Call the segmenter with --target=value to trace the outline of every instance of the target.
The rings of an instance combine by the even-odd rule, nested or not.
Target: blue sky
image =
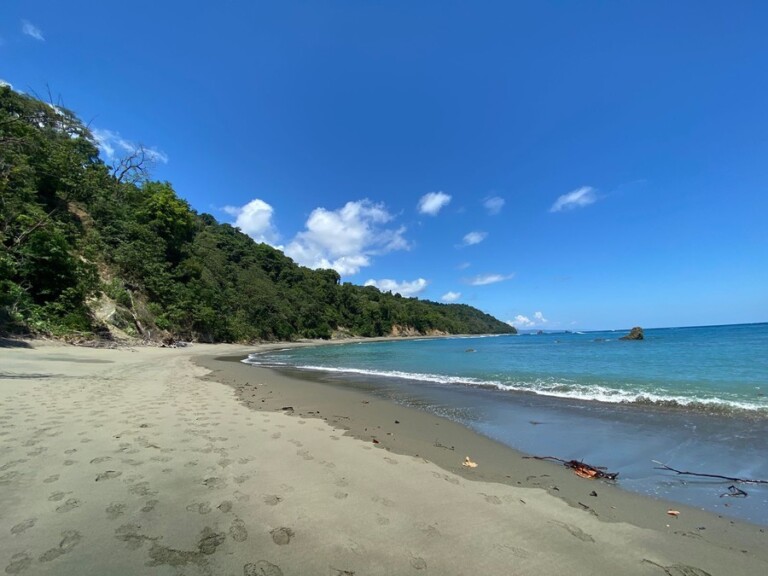
[[[0,16],[0,79],[23,91],[52,96],[87,121],[101,143],[105,163],[141,143],[154,152],[154,178],[166,180],[198,211],[210,213],[281,249],[303,265],[335,267],[347,280],[435,300],[468,303],[523,328],[572,330],[768,321],[768,34],[768,2],[542,2],[226,1],[203,3],[134,0],[129,6],[111,2],[4,0]]]

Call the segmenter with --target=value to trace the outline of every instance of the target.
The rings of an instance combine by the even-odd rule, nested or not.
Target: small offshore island
[[[87,127],[73,114],[0,85],[0,166],[13,168],[3,173],[0,271],[0,566],[9,574],[233,574],[277,576],[299,574],[629,574],[743,575],[768,573],[768,553],[764,528],[621,491],[608,483],[581,479],[562,467],[534,460],[445,419],[365,394],[234,361],[258,350],[358,338],[515,333],[512,327],[470,306],[429,302],[344,283],[335,271],[301,268],[282,253],[205,214],[197,214],[164,182],[150,181],[140,155],[112,169],[102,163]],[[194,341],[193,346],[168,349],[156,345]]]

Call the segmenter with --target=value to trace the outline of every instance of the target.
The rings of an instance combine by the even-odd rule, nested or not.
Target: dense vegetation
[[[334,270],[312,270],[297,265],[277,249],[256,242],[230,225],[218,223],[210,214],[196,214],[168,183],[149,180],[142,150],[111,167],[104,164],[87,128],[70,112],[0,86],[0,333],[127,335],[158,338],[171,337],[209,341],[238,341],[331,337],[338,333],[366,336],[388,335],[399,330],[422,333],[509,333],[515,329],[470,306],[429,302],[344,283]]]

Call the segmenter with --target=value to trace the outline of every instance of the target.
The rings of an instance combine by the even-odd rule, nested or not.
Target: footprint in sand
[[[148,500],[145,504],[141,509],[142,512],[147,513],[152,512],[159,503],[159,500]]]
[[[70,498],[63,504],[56,508],[56,511],[62,513],[67,512],[79,507],[81,505],[81,501],[75,498]]]
[[[295,536],[294,532],[291,528],[283,527],[278,528],[274,529],[270,532],[273,542],[278,545],[286,545],[290,543],[291,538]]]
[[[157,491],[151,489],[148,482],[144,481],[135,484],[128,489],[129,493],[139,496],[153,496],[157,495]]]
[[[248,533],[244,522],[240,518],[235,518],[232,523],[229,529],[229,533],[233,540],[237,542],[244,542],[248,537]]]
[[[385,457],[384,460],[388,462],[389,464],[396,465],[400,463],[398,461],[394,459],[389,457]]]
[[[209,502],[204,502],[202,503],[192,503],[187,506],[186,509],[189,512],[196,512],[200,514],[207,514],[211,512],[211,507]]]
[[[419,557],[412,557],[410,563],[413,568],[417,570],[427,569],[427,564],[425,560],[423,558]]]
[[[214,532],[211,528],[206,526],[201,533],[201,537],[198,541],[198,548],[199,552],[205,555],[210,555],[214,554],[216,550],[226,539],[226,535],[221,532]]]
[[[5,569],[5,572],[9,574],[18,574],[30,567],[33,560],[27,553],[24,552],[15,554],[11,557],[11,561]],[[258,574],[258,572],[254,572],[254,574]]]
[[[712,576],[710,573],[693,566],[681,564],[675,564],[667,566],[662,565],[647,559],[643,559],[642,562],[651,564],[660,568],[667,574],[673,576]]]
[[[274,506],[280,503],[283,499],[283,498],[276,495],[266,495],[263,499],[264,503],[271,506]]]
[[[500,498],[494,495],[491,495],[483,493],[478,493],[482,495],[487,503],[498,505],[502,504],[502,502]]]
[[[90,461],[91,464],[96,464],[111,460],[112,458],[109,456],[101,456],[95,458]]]
[[[335,492],[334,497],[337,499],[345,499],[348,497],[348,493],[340,491],[336,491],[338,492]]]
[[[232,509],[233,505],[231,501],[226,500],[221,503],[217,508],[223,513],[229,513]]]
[[[498,544],[494,545],[495,549],[508,552],[515,556],[522,558],[527,558],[531,555],[528,551],[523,548],[505,544]]]
[[[62,532],[62,539],[60,542],[58,547],[50,549],[41,555],[39,559],[40,562],[47,562],[55,559],[68,552],[81,542],[82,538],[81,534],[77,531],[69,530]]]
[[[435,525],[429,524],[423,522],[419,522],[414,525],[417,529],[429,537],[437,537],[441,536],[441,534]]]
[[[283,573],[279,566],[270,563],[264,560],[261,560],[256,563],[249,563],[244,565],[243,570],[244,576],[283,576]]]
[[[58,491],[53,493],[48,497],[49,502],[50,501],[59,501],[63,499],[68,493]]]
[[[586,542],[590,542],[594,543],[595,541],[593,537],[579,528],[575,526],[561,522],[556,521],[552,521],[552,523],[561,527],[568,531],[571,535],[580,540]]]
[[[113,479],[118,477],[122,475],[121,471],[108,470],[97,475],[95,481],[101,481]]]
[[[22,476],[18,472],[12,471],[0,476],[0,485],[6,485],[10,484],[19,477]]]
[[[203,480],[203,484],[207,487],[213,489],[219,489],[227,486],[226,480],[216,477],[210,477]]]
[[[388,499],[377,496],[374,496],[370,499],[374,502],[379,503],[386,507],[393,507],[395,506],[395,502]]]
[[[20,534],[34,526],[37,520],[36,518],[30,518],[19,523],[15,525],[11,528],[11,533],[14,535]]]
[[[125,542],[130,550],[137,550],[142,547],[145,541],[156,541],[158,537],[148,537],[140,533],[141,526],[136,524],[123,524],[115,530],[115,538],[124,542]]]
[[[108,519],[112,520],[116,519],[124,513],[126,509],[126,505],[122,503],[116,503],[112,502],[105,510]]]
[[[355,571],[335,568],[336,567],[329,566],[329,571],[335,573],[330,575],[331,576],[355,576]]]

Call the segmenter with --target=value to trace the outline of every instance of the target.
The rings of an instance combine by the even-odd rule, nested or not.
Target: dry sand
[[[103,575],[194,574],[236,575],[525,574],[761,575],[768,573],[768,539],[762,528],[683,508],[678,519],[666,515],[667,504],[623,492],[607,484],[580,479],[558,466],[531,460],[451,423],[361,394],[214,358],[243,354],[254,349],[221,345],[174,349],[99,350],[35,343],[33,348],[0,347],[0,568],[9,574]],[[466,470],[460,464],[466,454],[479,463],[478,469]]]

